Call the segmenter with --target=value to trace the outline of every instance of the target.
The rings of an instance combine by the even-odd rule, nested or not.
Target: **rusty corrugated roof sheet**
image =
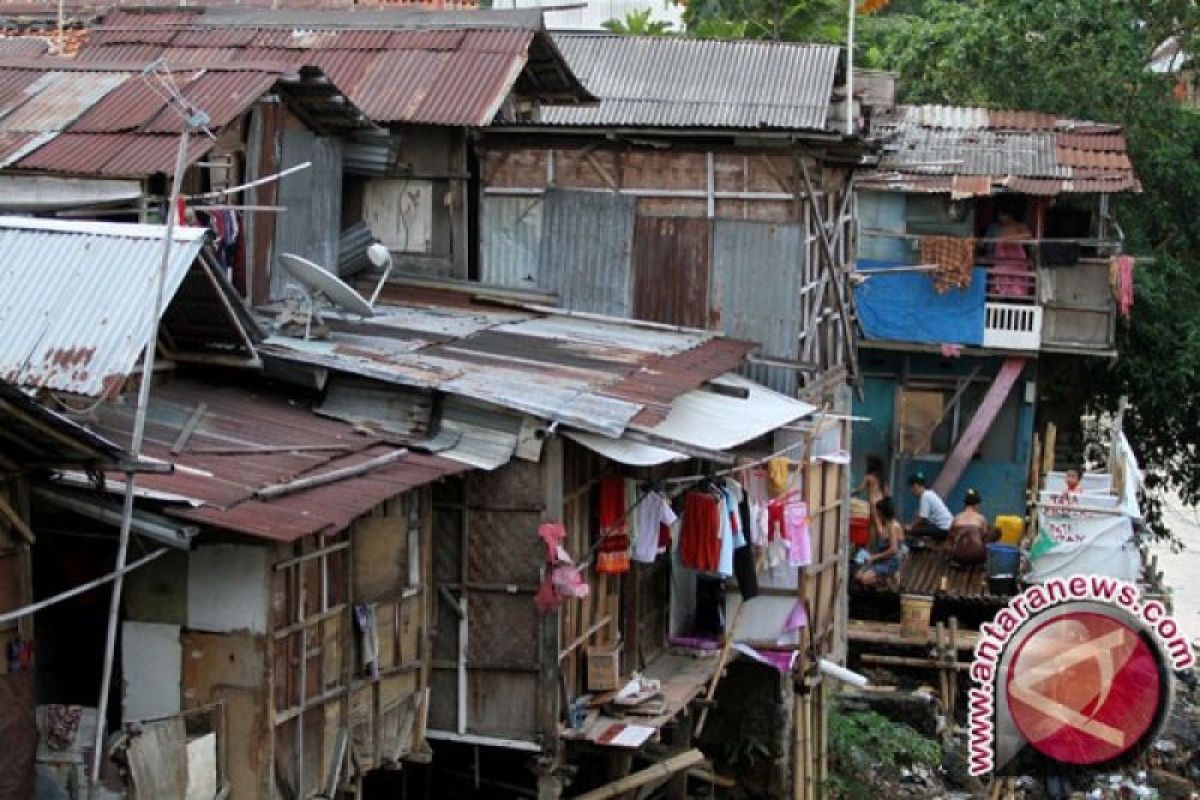
[[[980,178],[988,179],[987,192],[1007,191],[1050,196],[1062,193],[1083,193],[1141,191],[1119,125],[1056,117],[1044,113],[941,106],[901,106],[872,120],[873,136],[883,144],[878,169],[862,175],[858,184],[865,189],[906,192],[953,192],[953,179],[973,178],[963,196],[983,193]]]
[[[322,67],[368,116],[380,123],[413,123],[478,127],[490,124],[507,96],[519,83],[524,91],[560,96],[570,94],[583,101],[591,100],[541,26],[540,12],[476,12],[469,15],[424,12],[416,9],[366,10],[350,15],[339,11],[262,13],[255,10],[212,9],[176,15],[164,23],[161,14],[123,11],[107,19],[78,57],[86,61],[112,60],[110,48],[150,47],[178,65],[198,64],[188,49],[201,49],[229,63],[274,61]],[[525,70],[531,58],[537,63],[537,70]],[[136,54],[146,59],[149,51],[142,49]]]
[[[165,226],[0,217],[0,380],[23,386],[52,389],[97,397],[119,387],[134,366],[147,341],[154,292],[161,261]],[[168,302],[193,264],[204,241],[205,229],[176,228],[175,241],[163,288],[163,296]]]
[[[635,417],[648,426],[662,419],[671,400],[738,366],[753,345],[724,339],[711,331],[679,329],[613,318],[567,316],[540,309],[505,309],[464,301],[461,295],[427,292],[419,297],[408,291],[395,305],[380,306],[370,322],[336,333],[325,342],[274,336],[263,343],[261,353],[271,358],[323,367],[391,383],[442,391],[611,437],[620,435]]]
[[[138,487],[190,499],[195,503],[168,506],[168,514],[251,536],[289,542],[305,536],[341,530],[382,503],[410,489],[468,469],[465,464],[414,452],[399,461],[358,476],[269,500],[256,499],[255,492],[266,486],[354,465],[394,451],[398,448],[347,423],[320,417],[310,411],[308,399],[249,389],[180,380],[155,388],[150,397],[144,455],[175,463],[174,474],[141,476]],[[128,403],[103,403],[91,428],[118,441],[126,441],[131,429],[134,408]],[[180,428],[202,401],[207,406],[183,452],[175,456],[170,451]]]
[[[178,133],[182,125],[178,110],[168,106],[163,93],[147,83],[139,65],[46,58],[34,60],[0,60],[0,167],[78,175],[144,177],[173,170]],[[174,72],[174,81],[188,100],[209,115],[209,130],[216,133],[247,111],[253,103],[277,85],[286,102],[313,103],[312,112],[303,117],[334,132],[368,126],[351,103],[332,104],[327,101],[340,95],[338,88],[315,68],[262,64],[238,66],[232,56],[244,51],[229,49],[227,54],[192,48],[185,52],[216,58]],[[189,163],[202,157],[215,143],[209,136],[194,136],[189,144]],[[280,81],[285,77],[297,79],[289,83]]]

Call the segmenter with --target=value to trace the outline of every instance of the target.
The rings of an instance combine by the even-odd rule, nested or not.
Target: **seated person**
[[[885,497],[876,503],[875,507],[882,524],[882,534],[876,537],[872,553],[856,576],[862,586],[876,585],[880,580],[897,574],[903,564],[907,551],[903,526],[896,520],[893,500]]]
[[[980,512],[981,498],[977,490],[969,488],[964,499],[964,510],[954,517],[946,545],[947,554],[951,561],[964,566],[984,563],[986,559],[986,545],[998,538],[996,533],[992,530],[987,517]]]
[[[943,500],[933,491],[927,488],[924,474],[919,472],[911,476],[909,482],[910,489],[914,496],[918,498],[918,507],[915,517],[906,532],[911,535],[929,537],[940,540],[945,540],[953,523],[953,517]]]
[[[877,503],[888,495],[884,473],[883,459],[876,455],[868,455],[866,459],[866,470],[862,483],[852,494],[862,496],[868,503],[872,534],[877,535],[882,531],[882,524],[877,511]]]

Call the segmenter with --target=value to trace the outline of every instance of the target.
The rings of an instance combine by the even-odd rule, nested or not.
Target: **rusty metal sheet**
[[[178,146],[178,137],[166,135],[144,135],[133,133],[99,134],[65,133],[57,136],[17,162],[17,166],[23,169],[70,174],[89,174],[116,177],[142,177],[158,173],[168,174],[173,170]],[[193,137],[189,143],[189,163],[201,158],[215,144],[206,137]]]
[[[130,73],[116,72],[71,72],[48,71],[24,89],[30,98],[0,120],[0,132],[50,133],[64,130],[85,111],[126,80]]]
[[[0,36],[0,57],[34,57],[44,55],[49,51],[49,43],[47,39],[39,36]]]
[[[713,339],[686,352],[670,358],[657,359],[648,363],[641,369],[605,390],[605,394],[646,405],[633,421],[635,425],[648,426],[657,424],[666,418],[671,401],[686,392],[696,389],[709,380],[741,366],[746,355],[756,347],[755,343],[726,339]]]
[[[1092,134],[1059,132],[1056,136],[1059,147],[1075,148],[1095,151],[1118,152],[1126,152],[1127,146],[1124,136],[1119,134]]]
[[[16,133],[2,133],[0,137],[0,167],[6,166],[24,151],[36,136],[32,134]]]
[[[61,221],[5,217],[0,222],[0,378],[12,384],[100,396],[121,385],[144,348],[148,334],[147,310],[154,307],[152,295],[162,253],[163,226]],[[162,295],[169,300],[199,253],[205,232],[203,228],[176,228],[177,246],[173,248]]]
[[[42,72],[38,70],[0,69],[0,114],[4,114],[27,99],[26,89],[42,76]]]
[[[253,28],[205,28],[179,31],[170,41],[171,46],[177,48],[222,48],[231,47],[240,48],[250,45],[258,35],[259,31]]]
[[[248,70],[244,71],[213,71],[205,73],[183,87],[182,93],[191,104],[207,113],[212,127],[222,127],[243,113],[276,83],[279,75],[267,72]],[[173,109],[165,109],[142,130],[148,133],[179,133],[182,121]]]
[[[103,175],[117,177],[141,177],[158,173],[169,174],[173,172],[179,137],[164,135],[157,136],[139,135],[128,141],[126,148],[104,163],[98,172]],[[189,142],[188,157],[189,164],[203,157],[216,143],[206,136],[192,136]]]
[[[378,53],[370,51],[364,52],[349,50],[329,49],[313,51],[308,54],[305,63],[318,66],[340,90],[349,94],[353,94],[365,76],[373,69]]]
[[[129,78],[86,111],[71,127],[71,133],[107,133],[136,130],[156,116],[167,105],[163,95],[139,76]],[[192,78],[190,74],[175,75],[177,85],[183,86]]]
[[[79,50],[75,57],[77,61],[94,63],[131,64],[150,64],[159,56],[164,48],[162,44],[100,44],[93,41],[86,44]]]
[[[632,314],[637,319],[705,329],[709,324],[709,292],[711,265],[711,221],[701,218],[667,217],[638,217],[635,224],[632,263],[633,303]]]
[[[1059,161],[1069,166],[1110,170],[1132,170],[1132,164],[1128,156],[1123,152],[1107,152],[1059,146],[1057,152]]]
[[[171,68],[176,68],[188,66],[206,67],[233,63],[235,59],[239,57],[242,51],[238,48],[229,47],[225,48],[177,47],[173,46],[162,51],[161,56],[165,64]]]
[[[988,114],[990,129],[1005,129],[1029,131],[1052,131],[1058,127],[1059,119],[1053,115],[1035,112],[1011,110],[990,110]]]
[[[407,30],[393,32],[385,49],[390,50],[444,50],[448,51],[457,50],[461,44],[467,32],[463,30]]]

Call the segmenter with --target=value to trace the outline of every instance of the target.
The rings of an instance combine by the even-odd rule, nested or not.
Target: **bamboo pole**
[[[691,749],[683,753],[676,755],[584,794],[576,796],[575,800],[605,800],[618,797],[633,790],[701,764],[706,760],[703,753],[696,749]]]

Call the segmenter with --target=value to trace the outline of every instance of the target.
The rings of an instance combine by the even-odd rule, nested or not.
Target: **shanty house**
[[[466,278],[474,269],[476,238],[474,184],[477,173],[470,141],[472,132],[495,121],[529,119],[540,103],[590,100],[543,27],[540,10],[505,12],[451,12],[412,8],[357,8],[342,10],[266,10],[242,7],[217,7],[205,9],[115,10],[91,31],[77,58],[85,63],[162,58],[172,68],[215,63],[232,64],[283,63],[293,69],[317,67],[379,128],[347,142],[298,134],[267,110],[254,123],[271,136],[283,135],[283,147],[245,153],[248,178],[311,162],[303,177],[257,187],[245,195],[252,206],[314,207],[314,215],[279,214],[274,245],[258,244],[253,261],[261,271],[281,252],[297,253],[347,276],[368,266],[363,250],[375,238],[392,250],[397,268],[431,276]],[[282,294],[283,280],[278,275],[268,287],[261,280],[251,295],[256,303]],[[313,193],[311,186],[343,188]],[[247,213],[248,223],[262,216]]]
[[[483,283],[552,293],[564,308],[721,331],[756,344],[750,375],[784,393],[830,385],[831,375],[854,370],[855,334],[843,269],[853,261],[852,174],[863,153],[862,140],[844,132],[843,65],[838,48],[822,45],[564,33],[553,37],[571,69],[601,102],[592,106],[546,106],[532,119],[496,124],[483,131],[480,143],[480,279]]]
[[[822,709],[792,703],[790,675],[794,666],[814,681],[818,655],[835,655],[841,606],[834,579],[841,551],[845,474],[838,455],[849,447],[844,419],[811,419],[815,408],[736,375],[753,343],[724,339],[714,332],[537,307],[478,287],[435,290],[403,284],[389,287],[375,316],[359,325],[338,325],[324,341],[272,335],[259,350],[274,371],[324,386],[321,412],[405,439],[421,441],[440,457],[470,462],[480,469],[436,486],[432,584],[438,596],[432,627],[428,737],[436,743],[537,754],[539,796],[560,797],[581,754],[599,747],[619,774],[630,769],[651,737],[670,743],[671,753],[686,753],[693,742],[694,699],[712,694],[733,642],[782,654],[783,674],[765,666],[766,704],[728,702],[727,715],[776,713],[771,752],[783,765],[773,779],[779,787],[789,781],[794,757],[801,775],[817,763],[815,752],[802,759],[790,734],[798,724],[819,731]],[[782,566],[763,574],[741,613],[742,595],[708,581],[703,599],[716,622],[700,622],[697,574],[667,554],[611,572],[598,568],[596,552],[611,533],[599,509],[603,505],[630,513],[654,485],[672,485],[677,496],[721,471],[733,472],[739,456],[755,462],[779,450],[791,455],[792,476],[807,502],[814,580],[799,582],[797,569]],[[544,524],[562,525],[565,550],[582,570],[589,596],[539,611],[538,602],[556,566],[538,534]],[[637,718],[570,711],[590,699],[598,705],[635,672],[659,680],[663,697],[654,714]],[[802,600],[816,629],[801,636],[788,622]],[[606,684],[594,677],[602,662],[610,665]],[[576,777],[580,789],[597,782],[596,774]],[[609,731],[631,731],[614,743],[604,736]]]
[[[6,655],[0,667],[0,797],[34,797],[34,760],[38,745],[35,710],[39,698],[35,678],[40,659],[33,646],[40,636],[32,614],[28,610],[34,598],[32,551],[37,542],[30,520],[30,487],[53,469],[98,469],[126,461],[122,448],[84,429],[63,415],[44,408],[8,382],[0,385],[0,460],[5,474],[0,492],[0,651]]]
[[[859,176],[856,310],[864,333],[859,357],[864,391],[854,410],[868,420],[855,426],[855,470],[861,475],[869,455],[880,458],[903,519],[910,519],[916,502],[906,489],[909,476],[921,472],[954,511],[962,508],[963,494],[972,487],[982,495],[985,515],[1025,516],[1041,377],[1053,375],[1059,358],[1113,357],[1117,319],[1132,298],[1132,260],[1122,255],[1122,233],[1112,214],[1111,197],[1139,189],[1119,126],[1028,112],[933,106],[899,106],[873,117],[873,132],[882,147],[878,168]],[[900,577],[900,590],[924,594],[986,594],[981,570],[952,572],[946,584],[944,568],[925,569],[917,558]]]

